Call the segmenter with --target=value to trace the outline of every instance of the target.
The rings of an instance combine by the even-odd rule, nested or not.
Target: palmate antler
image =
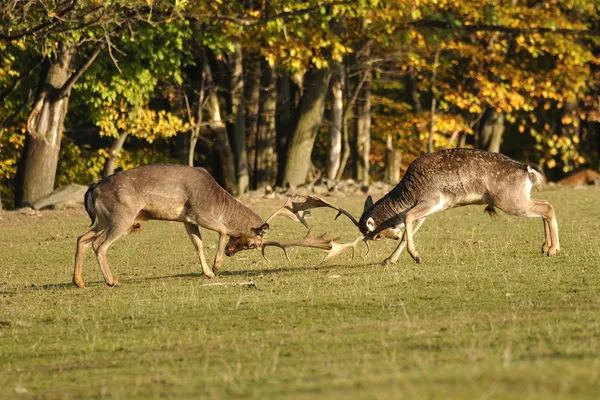
[[[339,237],[327,239],[324,234],[318,237],[312,236],[305,217],[310,214],[310,209],[324,207],[331,208],[337,211],[336,220],[341,214],[345,215],[358,227],[359,223],[349,212],[316,196],[295,195],[293,198],[288,198],[285,204],[265,220],[267,224],[274,218],[279,215],[284,216],[296,222],[302,223],[309,231],[303,239],[285,243],[265,240],[262,244],[262,254],[265,259],[268,260],[265,254],[265,248],[269,246],[275,246],[282,249],[288,261],[291,262],[287,249],[293,247],[307,247],[325,250],[326,254],[322,261],[322,263],[338,255],[347,249],[352,247],[352,258],[354,260],[356,247],[360,241],[364,242],[367,249],[365,256],[369,254],[370,250],[366,237],[362,235],[356,238],[353,242],[345,243],[336,243]],[[305,199],[302,201],[297,201],[300,199]]]
[[[327,253],[321,262],[322,263],[338,255],[348,248],[352,248],[352,259],[354,259],[356,247],[360,241],[364,242],[367,248],[367,255],[370,251],[368,244],[365,240],[364,236],[360,236],[352,242],[344,244],[336,243],[336,241],[340,239],[338,237],[327,239],[324,234],[317,237],[311,235],[311,230],[309,230],[307,234],[303,239],[292,241],[293,242],[282,243],[275,241],[264,241],[262,245],[262,255],[268,262],[268,259],[265,254],[265,248],[268,246],[275,246],[282,249],[288,261],[291,262],[287,249],[291,247],[308,247],[321,249],[326,251]]]
[[[333,204],[326,201],[319,197],[315,196],[307,196],[297,195],[296,198],[304,198],[305,200],[301,202],[297,201],[292,201],[291,211],[295,213],[304,212],[309,209],[325,207],[331,208],[339,212],[334,219],[337,219],[341,214],[345,215],[353,222],[355,226],[359,227],[359,222],[347,211]]]
[[[294,221],[302,224],[308,229],[310,229],[305,219],[306,216],[310,215],[310,211],[302,210],[293,210],[293,200],[290,196],[284,205],[265,220],[265,223],[269,224],[272,219],[279,215],[284,216]]]

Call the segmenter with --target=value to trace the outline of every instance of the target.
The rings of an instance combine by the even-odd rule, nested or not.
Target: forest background
[[[541,164],[552,181],[583,167],[599,168],[600,140],[600,8],[597,1],[581,0],[524,1],[520,0],[411,0],[300,1],[292,0],[187,1],[119,0],[3,0],[0,7],[0,197],[4,208],[23,207],[52,192],[57,187],[73,182],[88,184],[121,169],[154,162],[184,163],[207,168],[226,189],[235,195],[266,186],[297,186],[320,177],[335,180],[353,178],[367,185],[371,179],[396,183],[407,165],[421,153],[456,147],[471,147],[504,153],[512,157]]]

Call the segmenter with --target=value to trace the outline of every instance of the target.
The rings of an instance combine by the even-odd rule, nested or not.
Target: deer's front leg
[[[417,264],[421,262],[420,257],[414,246],[413,235],[413,222],[417,221],[419,227],[418,221],[435,212],[444,209],[444,204],[443,199],[440,199],[436,202],[423,202],[418,204],[410,210],[407,213],[405,217],[405,233],[407,245],[407,249],[409,253]]]
[[[393,253],[387,258],[383,261],[382,265],[394,264],[396,263],[403,249],[405,248],[407,240],[406,239],[406,230],[403,235],[399,244]],[[413,235],[417,232],[423,223],[426,218],[422,218],[414,222]]]
[[[225,242],[227,237],[227,233],[225,231],[221,231],[220,233],[219,231],[219,239],[216,256],[215,257],[213,268],[213,272],[216,274],[217,271],[222,267],[223,263],[225,247]]]
[[[190,223],[185,222],[185,226],[186,230],[195,247],[198,254],[204,275],[209,278],[213,278],[216,276],[208,265],[206,260],[203,248],[203,243],[201,235],[198,226]]]

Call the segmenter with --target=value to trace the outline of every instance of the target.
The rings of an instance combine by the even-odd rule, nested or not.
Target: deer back
[[[543,174],[536,166],[515,161],[501,154],[469,149],[451,149],[423,155],[411,163],[400,183],[391,191],[373,205],[364,211],[359,223],[361,231],[368,232],[367,221],[372,218],[376,227],[386,224],[391,226],[401,222],[404,214],[418,203],[423,202],[439,201],[440,208],[444,209],[471,204],[492,204],[499,195],[510,196],[511,192],[520,193],[531,190],[532,185],[543,182]]]
[[[252,228],[258,228],[263,224],[261,218],[254,212],[239,202],[223,189],[205,169],[172,164],[153,164],[119,172],[104,179],[93,186],[92,192],[100,212],[106,214],[126,214],[130,212],[137,212],[136,219],[141,220],[153,219],[188,222],[202,225],[202,221],[211,218],[225,225],[230,236],[240,235],[244,233],[250,233]]]

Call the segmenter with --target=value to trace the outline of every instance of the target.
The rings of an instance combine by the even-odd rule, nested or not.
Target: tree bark
[[[245,107],[243,64],[243,57],[242,48],[240,44],[236,42],[234,52],[230,54],[229,59],[231,74],[230,86],[231,98],[231,115],[235,115],[234,138],[234,147],[237,177],[237,191],[238,195],[245,193],[249,187],[248,155],[246,141],[246,128],[244,111]]]
[[[400,181],[400,173],[401,159],[402,159],[400,150],[393,145],[392,135],[388,134],[386,142],[386,161],[385,178],[386,182],[392,185],[397,185]]]
[[[277,178],[276,183],[279,187],[283,184],[285,173],[285,169],[287,157],[288,143],[295,126],[295,112],[300,96],[300,88],[294,84],[291,78],[287,75],[283,74],[277,78],[277,105],[276,120],[277,142]]]
[[[275,69],[263,60],[260,97],[260,108],[258,122],[258,127],[256,141],[256,151],[254,181],[254,186],[258,188],[268,185],[273,185],[277,172],[276,141],[276,133],[275,120],[277,101],[277,93]]]
[[[27,122],[27,135],[23,153],[20,163],[15,195],[15,204],[22,207],[30,204],[53,191],[63,129],[69,101],[70,87],[63,90],[71,75],[70,69],[75,47],[71,45],[61,44],[54,58],[44,60],[41,73],[40,86],[34,105]]]
[[[114,141],[109,151],[109,155],[105,162],[102,177],[105,178],[113,174],[115,170],[119,154],[121,150],[128,135],[128,132],[124,132]]]
[[[195,124],[191,130],[188,152],[187,165],[194,167],[195,152],[198,140],[200,136],[203,117],[202,111],[203,111],[205,99],[205,87],[206,77],[204,64],[206,63],[206,58],[203,51],[202,53],[202,58],[200,62],[200,86],[198,96],[196,111]],[[192,115],[190,105],[186,94],[186,104],[188,115],[188,119],[192,121]]]
[[[288,184],[293,188],[305,182],[311,161],[311,155],[317,133],[322,121],[325,103],[329,82],[331,75],[331,71],[328,67],[327,69],[315,69],[311,70],[306,74],[304,91],[299,106],[299,118],[291,141],[289,146],[285,172],[284,185]]]
[[[256,145],[255,140],[257,136],[258,128],[258,120],[260,97],[260,85],[261,71],[259,59],[255,56],[250,60],[246,69],[247,83],[245,86],[247,102],[245,102],[246,108],[246,135],[251,141],[251,146],[248,150],[248,165],[254,166],[256,162]],[[256,171],[252,171],[252,182],[254,181],[253,176]]]
[[[436,80],[440,49],[439,47],[439,43],[437,43],[434,58],[433,65],[433,69],[431,81],[431,93],[432,97],[430,113],[430,125],[427,149],[428,154],[434,152],[434,140],[435,124],[435,120],[437,109],[437,100],[435,92],[435,88]]]
[[[478,140],[478,148],[491,152],[500,152],[500,147],[505,127],[505,120],[504,113],[498,112],[491,108],[488,108],[481,119]]]
[[[331,80],[332,98],[331,120],[330,133],[330,146],[328,167],[327,174],[328,179],[336,179],[337,174],[340,167],[342,147],[343,95],[343,68],[339,62],[333,63],[333,72]]]
[[[219,157],[219,169],[224,188],[230,193],[235,194],[237,189],[234,158],[232,150],[230,145],[226,126],[221,116],[220,107],[218,96],[212,77],[212,74],[208,63],[204,63],[205,77],[212,87],[208,100],[209,126],[215,137],[215,147]]]
[[[369,185],[369,159],[371,142],[370,139],[371,112],[371,104],[370,100],[372,73],[369,66],[367,66],[366,77],[362,86],[360,89],[360,93],[356,103],[356,123],[355,127],[356,131],[356,168],[355,179],[365,185]]]

